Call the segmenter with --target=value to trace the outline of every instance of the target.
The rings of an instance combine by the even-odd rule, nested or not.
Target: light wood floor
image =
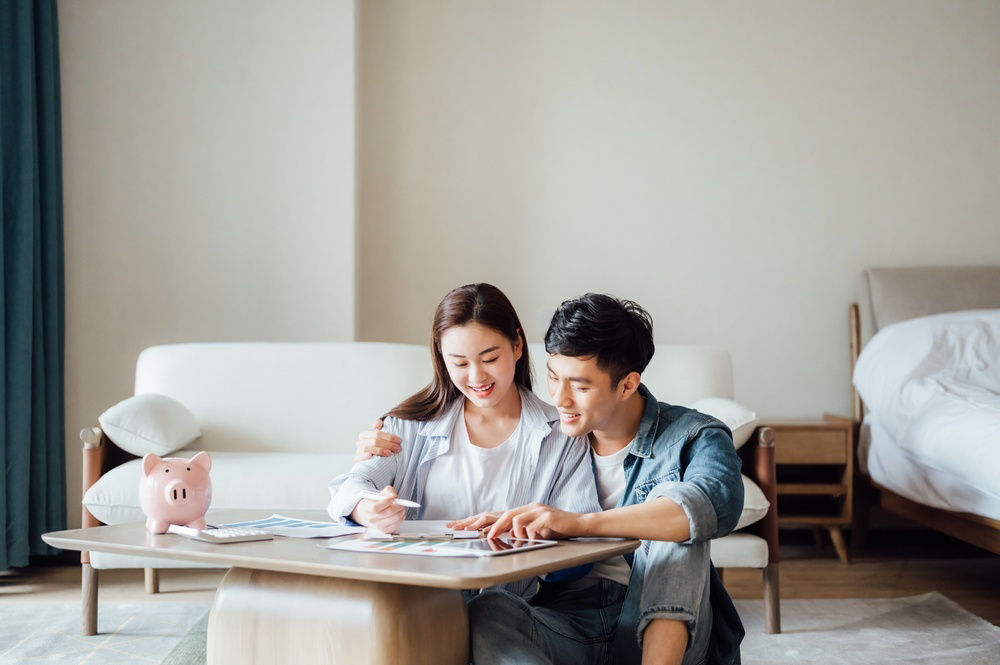
[[[126,603],[135,602],[189,602],[211,604],[217,587],[226,571],[219,569],[173,569],[160,571],[160,593],[151,595],[145,594],[142,570],[120,569],[99,571],[99,601]],[[81,575],[79,566],[38,566],[0,573],[0,603],[30,601],[75,603],[81,600]]]
[[[849,598],[898,597],[937,591],[979,616],[1000,626],[1000,557],[926,532],[918,532],[914,535],[897,535],[862,552],[854,551],[851,564],[841,565],[829,545],[820,548],[783,534],[783,540],[791,540],[792,544],[782,545],[780,571],[781,598]],[[162,570],[159,595],[145,595],[142,570],[101,571],[100,598],[112,602],[199,602],[210,604],[224,571],[197,569]],[[0,603],[31,601],[79,603],[80,568],[73,566],[42,566],[0,573]],[[725,582],[734,598],[761,598],[762,590],[759,571],[745,569],[725,570]]]
[[[793,541],[781,546],[780,579],[780,595],[782,599],[803,598],[894,598],[936,591],[977,615],[1000,627],[1000,557],[936,533],[914,531],[873,535],[873,547],[852,551],[850,564],[841,564],[829,543],[821,547],[806,542],[811,536],[782,533],[782,542]],[[731,569],[724,572],[724,582],[733,598],[762,598],[762,589],[759,570]]]

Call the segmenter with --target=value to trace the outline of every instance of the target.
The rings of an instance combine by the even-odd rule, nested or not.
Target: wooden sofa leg
[[[770,563],[763,570],[763,577],[765,612],[765,634],[776,634],[781,632],[779,582],[779,568],[777,563]]]
[[[86,636],[96,635],[97,629],[98,571],[88,563],[83,563],[82,568],[82,633]]]
[[[145,568],[144,573],[145,589],[148,594],[155,594],[159,592],[159,569],[151,568]]]

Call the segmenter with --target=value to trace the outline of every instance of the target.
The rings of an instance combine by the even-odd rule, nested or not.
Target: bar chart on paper
[[[219,525],[223,528],[254,529],[263,530],[278,536],[298,538],[329,538],[365,532],[365,527],[351,526],[337,523],[306,520],[288,517],[276,514],[272,514],[269,518]]]

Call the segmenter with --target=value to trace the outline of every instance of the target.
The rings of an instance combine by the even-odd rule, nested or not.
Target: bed
[[[886,511],[1000,554],[1000,267],[873,268],[865,272],[860,303],[850,306],[853,409],[857,435],[861,488],[855,523],[855,544],[862,543],[867,529],[867,507],[876,502]]]

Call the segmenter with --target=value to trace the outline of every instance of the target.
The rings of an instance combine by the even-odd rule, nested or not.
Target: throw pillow
[[[739,530],[762,519],[768,511],[770,504],[760,487],[745,475],[741,474],[744,487],[744,504],[742,512],[737,524],[734,530]]]
[[[737,450],[747,441],[757,425],[757,414],[736,402],[727,398],[711,397],[694,402],[689,407],[711,416],[721,421],[729,427],[732,433],[735,447]]]
[[[106,410],[98,419],[106,435],[120,448],[140,457],[148,453],[164,456],[186,446],[201,435],[200,426],[193,414],[180,402],[165,395],[153,393],[145,393],[128,398]]]

